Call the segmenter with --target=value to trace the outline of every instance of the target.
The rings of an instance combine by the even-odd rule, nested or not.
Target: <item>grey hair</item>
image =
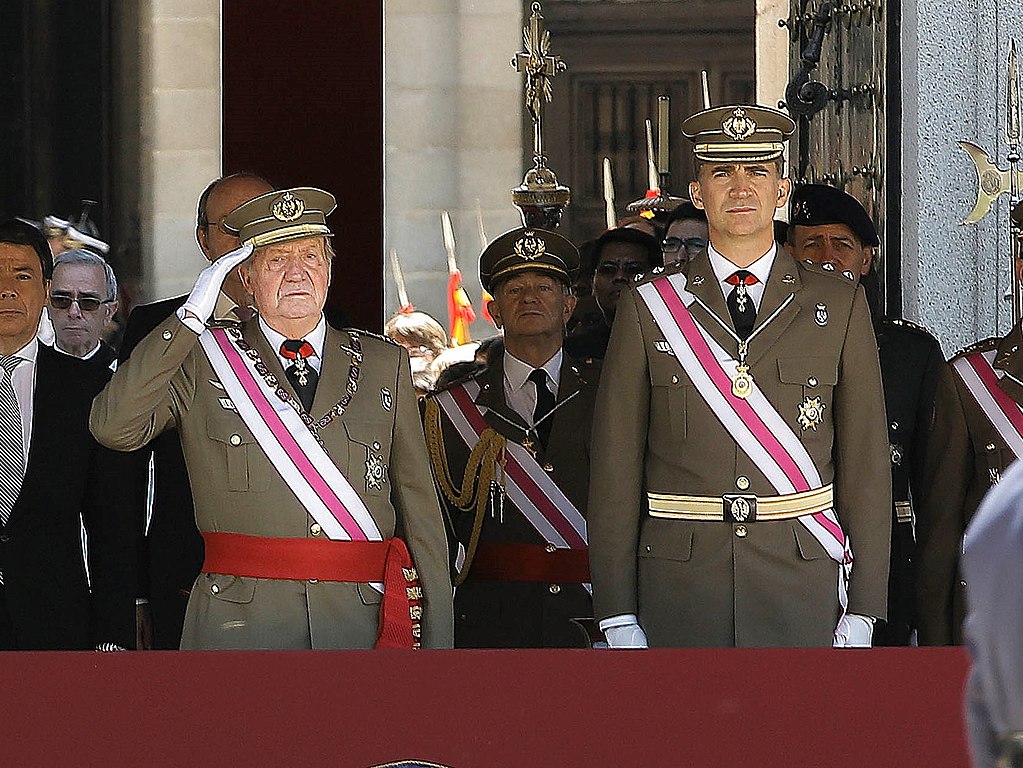
[[[98,266],[104,269],[106,290],[106,300],[111,301],[117,298],[117,282],[112,267],[103,257],[87,249],[73,249],[60,254],[54,261],[54,268],[62,264],[88,264]]]

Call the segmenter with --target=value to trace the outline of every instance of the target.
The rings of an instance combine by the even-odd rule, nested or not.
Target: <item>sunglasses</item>
[[[678,252],[683,246],[687,254],[694,255],[707,247],[708,243],[705,239],[693,237],[682,239],[675,237],[667,237],[662,242],[662,252]]]
[[[70,308],[73,303],[77,302],[79,309],[83,312],[94,312],[98,310],[102,304],[110,303],[114,300],[101,300],[97,298],[84,296],[74,296],[51,294],[50,299],[50,305],[55,309],[66,310]]]
[[[633,276],[644,271],[647,265],[642,262],[628,262],[621,264],[614,262],[603,262],[596,267],[596,273],[605,276],[613,276],[620,272],[628,276]]]

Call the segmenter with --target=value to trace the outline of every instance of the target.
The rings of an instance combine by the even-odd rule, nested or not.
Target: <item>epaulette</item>
[[[398,342],[382,334],[373,333],[360,328],[350,327],[342,329],[342,330],[348,333],[353,333],[361,337],[371,337],[388,343],[397,346],[401,346]]]
[[[803,259],[796,262],[800,268],[806,271],[835,278],[854,285],[857,284],[857,277],[851,270],[841,270],[835,265],[831,263],[818,263],[808,259]]]
[[[928,336],[933,338],[933,335],[924,327],[911,321],[901,318],[885,318],[881,323],[885,325],[890,325],[913,332]]]
[[[473,365],[474,367],[463,375],[451,381],[444,384],[441,388],[433,390],[429,396],[434,396],[450,389],[455,386],[467,383],[485,374],[488,370],[488,366],[483,363],[475,363],[472,361],[461,361],[452,364],[452,366],[459,365]]]
[[[954,355],[953,359],[963,356],[980,352],[985,352],[995,348],[1001,340],[1001,337],[991,337],[977,342],[961,350]]]

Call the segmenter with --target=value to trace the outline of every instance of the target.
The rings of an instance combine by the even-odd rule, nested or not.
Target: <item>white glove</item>
[[[197,334],[201,334],[205,329],[205,323],[213,313],[223,284],[228,275],[251,255],[254,246],[246,243],[218,259],[199,273],[198,277],[187,299],[177,311],[177,316],[186,326]]]
[[[644,649],[648,647],[647,638],[643,630],[639,625],[635,614],[624,614],[604,619],[598,623],[599,628],[605,635],[608,647],[612,649]]]
[[[857,614],[851,614],[847,613],[842,616],[835,630],[833,646],[837,648],[867,648],[871,647],[875,619]]]

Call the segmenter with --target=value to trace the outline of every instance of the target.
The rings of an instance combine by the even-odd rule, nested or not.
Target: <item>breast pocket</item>
[[[345,428],[348,439],[348,480],[357,488],[369,495],[390,495],[389,471],[391,426],[390,422],[372,421],[345,421]]]
[[[778,376],[783,386],[783,394],[778,403],[783,416],[803,441],[826,441],[829,445],[833,438],[832,420],[833,392],[838,379],[836,362],[833,358],[817,357],[801,357],[797,358],[778,358]]]
[[[229,411],[222,413],[210,414],[207,419],[207,436],[215,443],[223,456],[226,467],[226,474],[222,481],[230,491],[268,491],[271,474],[274,471],[262,450],[239,416]]]

